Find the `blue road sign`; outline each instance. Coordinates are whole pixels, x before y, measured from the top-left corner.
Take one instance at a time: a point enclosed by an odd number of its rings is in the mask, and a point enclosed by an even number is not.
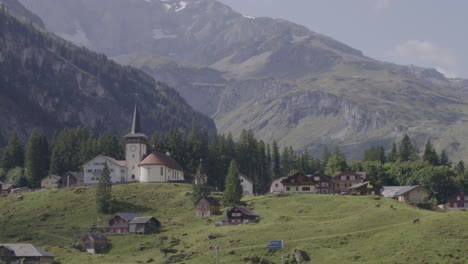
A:
[[[273,240],[272,242],[271,240],[267,246],[267,249],[282,249],[283,247],[283,241],[281,240]]]

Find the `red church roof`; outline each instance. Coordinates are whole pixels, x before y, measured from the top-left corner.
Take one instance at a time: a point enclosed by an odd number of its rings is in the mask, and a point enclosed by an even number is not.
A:
[[[176,170],[183,171],[183,169],[174,159],[169,156],[156,151],[152,153],[151,153],[140,162],[139,165],[164,165],[172,169]]]

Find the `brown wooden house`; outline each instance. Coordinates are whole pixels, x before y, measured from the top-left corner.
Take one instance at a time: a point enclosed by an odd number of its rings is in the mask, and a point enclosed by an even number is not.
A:
[[[209,197],[204,197],[198,200],[195,204],[195,213],[197,216],[204,217],[208,217],[214,214],[219,214],[220,210],[220,204],[218,200],[212,197],[208,196]]]
[[[234,206],[236,207],[229,208],[226,213],[227,217],[221,220],[223,225],[224,224],[243,224],[255,222],[259,222],[260,216],[256,214],[247,208],[242,206]]]
[[[333,176],[333,180],[334,192],[340,194],[347,194],[350,192],[348,188],[352,187],[354,185],[359,184],[367,180],[367,174],[364,172],[339,172]]]
[[[451,209],[468,209],[468,193],[461,192],[461,193],[456,194],[449,197],[447,204],[447,207]]]
[[[110,244],[107,238],[104,234],[100,233],[88,233],[81,236],[80,240],[83,247],[86,251],[92,254],[101,253],[107,249],[110,245]]]
[[[349,192],[349,194],[354,195],[380,195],[381,186],[376,185],[370,182],[371,181],[367,181],[357,184],[356,184],[348,188]]]
[[[144,217],[136,217],[132,219],[129,223],[129,232],[131,233],[144,234],[154,233],[159,231],[161,224],[157,219],[152,216],[148,216]]]
[[[31,244],[0,244],[0,260],[5,262],[14,264],[18,263],[37,264],[54,264],[54,255],[40,248],[36,247]]]
[[[0,192],[5,193],[10,193],[13,188],[14,190],[14,184],[10,184],[4,183],[5,184],[1,184],[1,188]]]
[[[109,225],[109,231],[110,233],[119,234],[124,234],[129,232],[129,222],[133,220],[136,217],[140,217],[140,215],[133,213],[117,213],[108,221]]]
[[[281,181],[284,187],[284,192],[287,193],[316,193],[316,186],[317,182],[312,178],[308,177],[305,175],[301,173],[296,173],[296,174],[289,176],[285,179]]]
[[[62,188],[66,188],[76,186],[80,186],[84,185],[84,173],[82,172],[74,172],[68,171],[70,172],[66,172],[61,178],[60,181],[60,185]]]
[[[313,179],[316,183],[316,193],[321,194],[330,194],[334,192],[333,189],[333,178],[319,172],[315,172],[315,173],[311,175],[306,175],[310,178]]]

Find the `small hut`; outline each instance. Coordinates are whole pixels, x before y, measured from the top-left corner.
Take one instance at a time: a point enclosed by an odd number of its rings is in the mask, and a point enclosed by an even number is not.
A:
[[[161,225],[161,224],[157,219],[152,216],[147,216],[145,217],[136,217],[132,219],[129,223],[129,232],[132,233],[144,234],[153,233],[158,231]]]
[[[199,199],[195,204],[195,213],[197,216],[204,217],[208,217],[214,214],[218,214],[220,211],[220,204],[218,200],[210,196],[209,196]]]
[[[101,233],[88,233],[81,236],[80,240],[82,244],[84,249],[88,252],[92,254],[101,253],[110,246],[109,242],[105,235]]]

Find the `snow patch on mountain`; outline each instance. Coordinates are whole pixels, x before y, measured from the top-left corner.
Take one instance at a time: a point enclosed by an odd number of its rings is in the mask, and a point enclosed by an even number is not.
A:
[[[174,12],[178,12],[186,8],[188,4],[189,3],[185,1],[180,1],[178,4],[178,8],[174,10],[176,11]]]
[[[155,40],[164,39],[173,38],[177,38],[177,35],[173,35],[169,34],[161,29],[153,29],[153,37]]]

